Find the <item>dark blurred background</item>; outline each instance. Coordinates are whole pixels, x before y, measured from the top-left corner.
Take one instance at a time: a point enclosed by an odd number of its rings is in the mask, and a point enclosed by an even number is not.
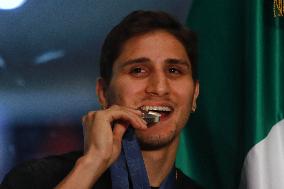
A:
[[[95,92],[95,81],[98,74],[98,60],[102,43],[107,33],[115,25],[126,15],[134,10],[140,9],[161,10],[169,12],[182,22],[185,23],[191,4],[191,0],[162,0],[146,0],[142,1],[124,0],[115,1],[107,0],[102,1],[94,0],[24,0],[20,6],[13,9],[13,4],[22,2],[19,0],[0,0],[0,181],[8,170],[16,164],[28,159],[38,158],[51,154],[57,154],[82,148],[81,116],[91,110],[98,108]]]

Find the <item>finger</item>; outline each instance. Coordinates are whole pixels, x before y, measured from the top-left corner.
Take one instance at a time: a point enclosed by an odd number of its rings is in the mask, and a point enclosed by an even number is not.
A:
[[[123,136],[127,129],[129,124],[125,123],[116,123],[113,129],[113,133],[114,139],[118,140],[118,142],[121,142]]]
[[[137,129],[146,129],[147,127],[146,123],[141,117],[136,114],[133,113],[129,111],[119,110],[114,110],[110,112],[110,119],[112,119],[108,121],[112,122],[118,120],[126,121],[127,122],[132,125],[132,127],[136,128]]]
[[[139,124],[140,124],[141,128],[147,128],[147,122],[144,120],[142,118],[143,113],[139,110],[127,107],[115,105],[114,105],[109,108],[109,111],[123,111],[128,114],[134,116],[134,117]]]
[[[98,111],[91,111],[87,113],[88,114],[84,116],[84,126],[86,127],[90,127],[92,125],[95,118],[95,116],[97,112]]]
[[[90,122],[91,119],[92,121],[95,113],[95,111],[91,111],[89,112],[85,115],[82,117],[82,125],[85,126]]]
[[[129,111],[140,116],[142,116],[142,114],[141,110],[132,108],[130,107],[121,106],[117,105],[114,105],[109,108],[111,109],[118,110]]]

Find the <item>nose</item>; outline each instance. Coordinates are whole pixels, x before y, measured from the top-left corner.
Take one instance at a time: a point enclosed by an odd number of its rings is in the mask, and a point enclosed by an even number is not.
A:
[[[163,73],[154,73],[156,74],[152,74],[151,77],[149,77],[146,89],[146,93],[147,93],[153,96],[165,96],[169,94],[170,86],[169,87],[169,82],[165,74]]]

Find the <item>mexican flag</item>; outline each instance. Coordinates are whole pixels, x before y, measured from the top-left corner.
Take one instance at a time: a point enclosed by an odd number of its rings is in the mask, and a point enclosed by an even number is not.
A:
[[[215,1],[195,0],[192,4],[188,17],[187,23],[190,28],[197,32],[199,40],[199,62],[200,96],[198,100],[197,112],[191,115],[190,121],[184,130],[180,142],[180,147],[176,163],[179,168],[206,188],[211,189],[283,189],[284,185],[284,16],[275,15],[275,10],[284,4],[279,4],[275,7],[276,0],[247,0],[235,1],[219,0]]]
[[[284,123],[284,119],[271,127],[269,133],[260,141],[255,144],[249,151],[244,162],[240,186],[240,189],[244,188],[253,189],[283,189],[284,185]],[[257,128],[256,131],[262,133],[263,128]]]

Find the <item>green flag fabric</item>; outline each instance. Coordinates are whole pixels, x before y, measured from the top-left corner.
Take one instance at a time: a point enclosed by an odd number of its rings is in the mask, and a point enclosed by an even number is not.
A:
[[[274,17],[275,11],[274,0],[227,1],[223,0],[212,1],[196,0],[192,5],[187,22],[189,27],[197,32],[199,40],[199,66],[200,96],[198,100],[198,108],[196,113],[192,114],[189,122],[182,135],[177,161],[177,166],[206,188],[211,189],[277,189],[284,188],[284,120],[284,90],[284,17],[278,16]]]

